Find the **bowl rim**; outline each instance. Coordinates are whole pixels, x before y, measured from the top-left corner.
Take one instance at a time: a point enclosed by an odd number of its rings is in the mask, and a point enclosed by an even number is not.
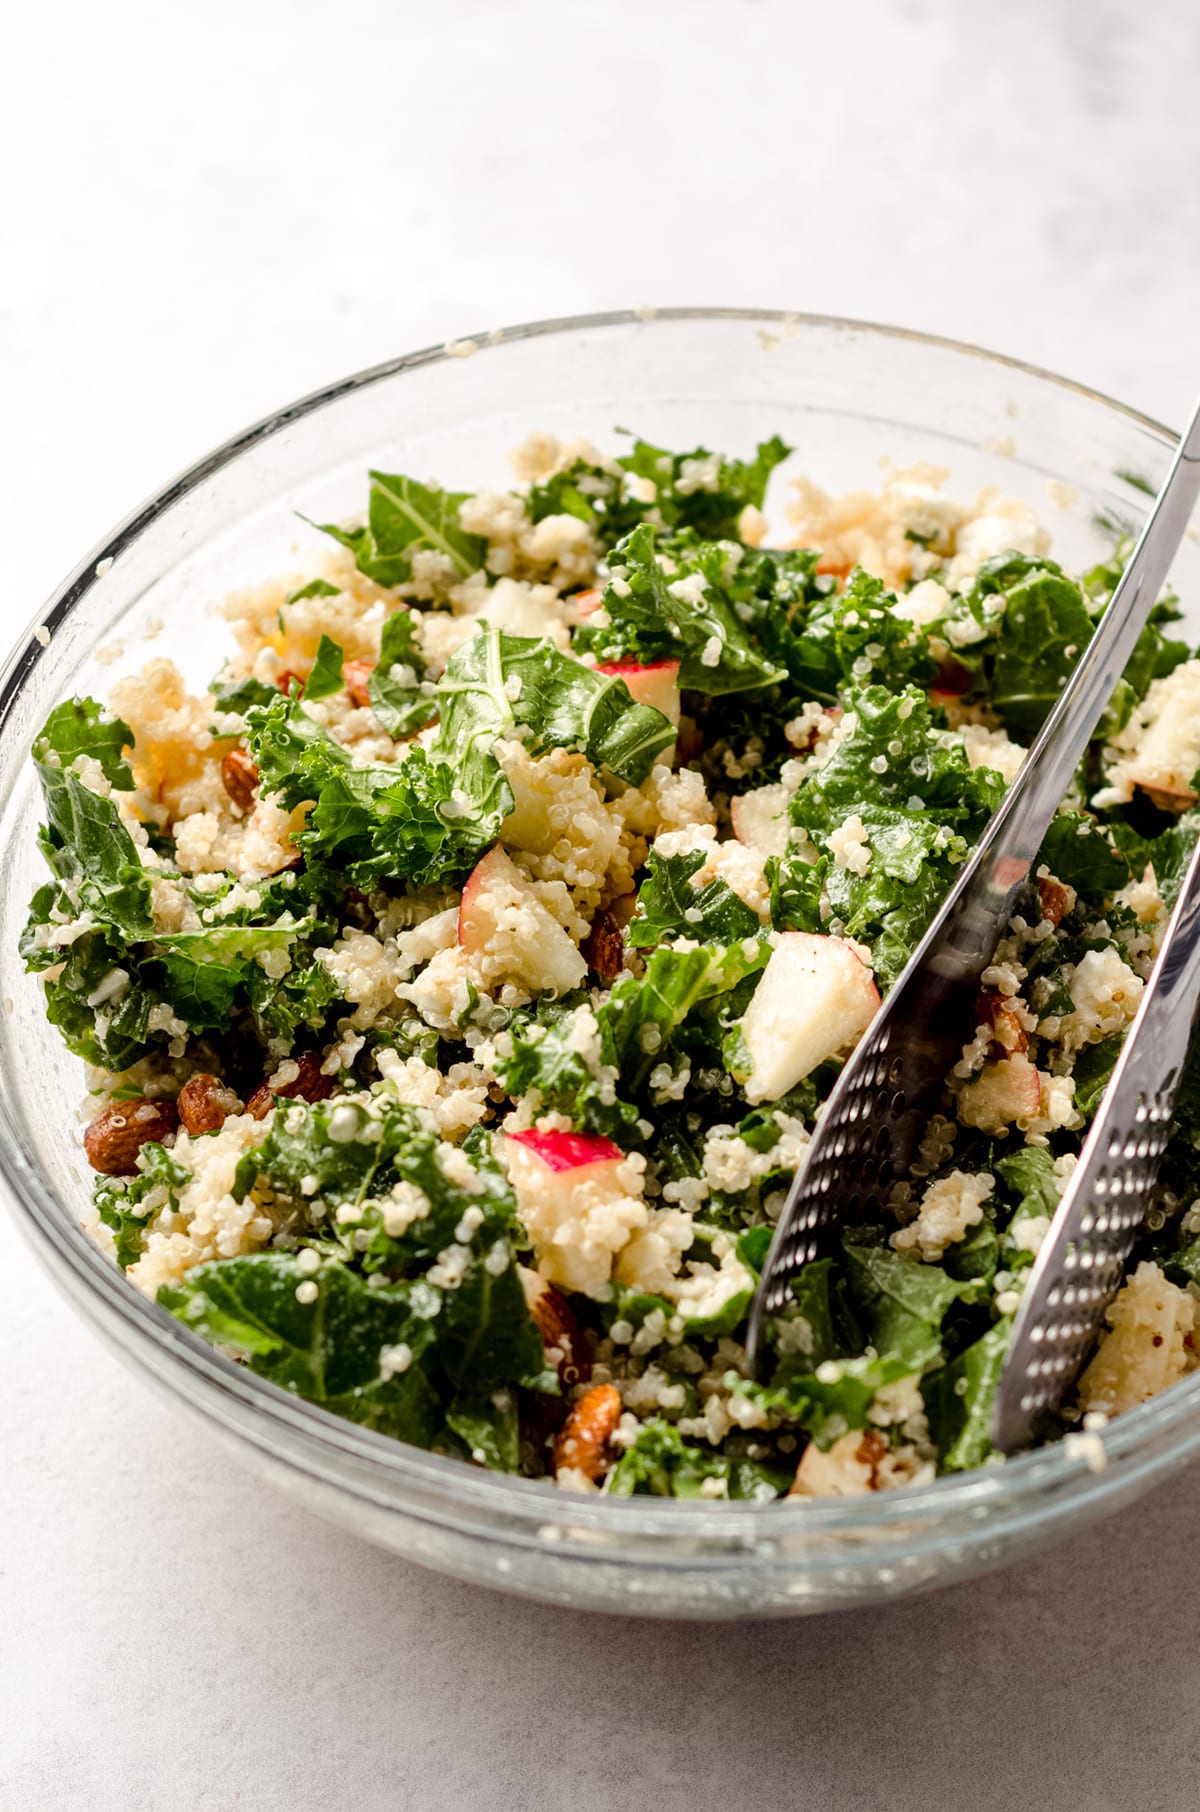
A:
[[[296,1397],[227,1358],[130,1284],[74,1219],[71,1205],[28,1150],[0,1089],[0,1169],[23,1216],[19,1224],[38,1256],[87,1318],[115,1329],[128,1357],[158,1352],[168,1367],[159,1380],[183,1396],[186,1377],[204,1393],[209,1416],[235,1411],[238,1436],[268,1447],[272,1434],[293,1440],[292,1464],[361,1495],[411,1484],[429,1496],[423,1512],[431,1522],[453,1527],[460,1506],[477,1530],[479,1515],[503,1515],[505,1540],[537,1542],[572,1534],[718,1541],[726,1565],[729,1539],[745,1542],[747,1563],[774,1537],[807,1533],[826,1538],[897,1534],[909,1523],[944,1527],[947,1516],[995,1531],[1045,1514],[1066,1515],[1167,1462],[1200,1437],[1200,1372],[1115,1419],[1103,1432],[1106,1469],[1098,1472],[1063,1440],[1001,1463],[862,1498],[737,1503],[566,1493],[542,1481],[483,1471],[402,1443]],[[122,519],[67,575],[16,642],[0,670],[0,741],[24,685],[46,651],[35,631],[58,629],[113,560],[147,528],[205,480],[290,424],[400,373],[462,357],[466,346],[478,357],[519,342],[582,331],[721,321],[776,325],[785,339],[813,330],[832,330],[930,348],[1017,373],[1102,406],[1146,431],[1167,450],[1178,438],[1168,427],[1104,393],[1024,360],[948,337],[866,320],[800,311],[695,306],[613,310],[547,318],[424,347],[349,374],[265,415],[183,469]],[[679,1565],[704,1565],[704,1554],[690,1545]],[[28,755],[24,746],[6,765],[15,772]],[[362,1477],[338,1474],[348,1460]],[[260,1418],[246,1427],[245,1410]]]

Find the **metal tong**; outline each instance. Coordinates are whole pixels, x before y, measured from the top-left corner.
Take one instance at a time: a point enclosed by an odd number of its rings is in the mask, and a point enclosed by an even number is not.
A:
[[[908,1172],[951,1068],[975,1031],[977,992],[1053,817],[1165,581],[1200,489],[1200,405],[1199,401],[1109,606],[969,862],[835,1084],[783,1210],[751,1310],[747,1348],[753,1366],[760,1352],[765,1320],[787,1304],[792,1276],[827,1249],[842,1228],[880,1210],[894,1181]],[[1113,1078],[1026,1286],[998,1394],[994,1439],[1003,1452],[1029,1442],[1039,1418],[1063,1398],[1095,1337],[1140,1223],[1169,1129],[1176,1089],[1191,1031],[1200,967],[1200,909],[1195,882],[1200,863],[1198,845]]]

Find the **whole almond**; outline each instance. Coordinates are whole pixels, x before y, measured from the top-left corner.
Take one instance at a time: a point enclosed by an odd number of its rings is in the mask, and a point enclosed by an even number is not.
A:
[[[259,771],[248,753],[244,749],[236,748],[226,753],[221,765],[222,782],[232,802],[242,813],[249,813],[254,807],[260,783]]]
[[[85,1153],[92,1168],[105,1175],[124,1176],[135,1174],[137,1156],[143,1144],[160,1141],[178,1130],[179,1117],[175,1104],[168,1100],[138,1098],[129,1101],[114,1103],[102,1110],[86,1129],[84,1136]]]
[[[302,1100],[313,1103],[326,1099],[333,1093],[333,1078],[322,1073],[319,1058],[311,1052],[294,1059],[299,1073],[289,1080],[278,1082],[273,1077],[266,1079],[247,1101],[245,1112],[257,1120],[263,1120],[271,1110],[277,1097]]]
[[[179,1117],[185,1131],[190,1135],[196,1136],[220,1130],[227,1116],[238,1111],[240,1104],[238,1095],[213,1074],[201,1072],[194,1075],[183,1085],[177,1100]]]
[[[554,1451],[554,1467],[556,1476],[564,1472],[577,1472],[596,1483],[608,1467],[611,1457],[610,1443],[618,1425],[622,1411],[622,1402],[619,1391],[612,1383],[592,1386],[573,1406],[555,1442]]]

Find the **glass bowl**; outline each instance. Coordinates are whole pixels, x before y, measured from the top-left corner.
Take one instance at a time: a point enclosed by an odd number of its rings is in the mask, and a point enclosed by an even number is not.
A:
[[[506,482],[505,453],[533,427],[608,444],[620,423],[670,447],[704,443],[741,454],[775,431],[798,449],[790,466],[833,490],[878,483],[880,458],[945,465],[959,495],[987,482],[1030,498],[1054,532],[1056,552],[1078,566],[1112,545],[1097,515],[1139,521],[1175,438],[1166,429],[1099,395],[1016,362],[920,335],[848,321],[747,310],[646,310],[537,323],[402,357],[285,407],[198,462],[125,520],[65,582],[7,662],[0,684],[0,837],[9,854],[1,876],[0,1153],[21,1225],[50,1274],[95,1330],[149,1382],[222,1438],[233,1454],[316,1511],[411,1560],[454,1575],[556,1603],[628,1613],[699,1617],[794,1615],[894,1598],[1002,1564],[1127,1503],[1200,1445],[1200,1374],[1119,1419],[1106,1434],[1107,1468],[1096,1473],[1060,1446],[966,1475],[869,1498],[758,1505],[590,1497],[480,1471],[403,1446],[293,1398],[224,1358],[131,1287],[75,1224],[89,1185],[74,1111],[82,1075],[42,1016],[39,984],[21,972],[16,939],[40,866],[34,839],[40,809],[27,749],[51,705],[76,689],[103,696],[117,672],[162,652],[202,684],[219,665],[222,634],[204,608],[235,586],[297,565],[295,550],[311,534],[294,512],[325,521],[362,507],[368,465],[467,487]],[[1183,598],[1200,601],[1200,547],[1185,541],[1174,574]]]

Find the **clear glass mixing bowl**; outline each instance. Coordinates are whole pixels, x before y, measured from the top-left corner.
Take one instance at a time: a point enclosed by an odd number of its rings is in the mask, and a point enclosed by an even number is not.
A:
[[[369,464],[467,487],[506,482],[505,453],[532,427],[608,443],[619,423],[671,447],[704,443],[739,453],[775,431],[798,449],[792,464],[832,490],[878,482],[880,458],[948,466],[958,494],[992,482],[1042,508],[1062,557],[1079,565],[1112,544],[1094,517],[1114,513],[1136,522],[1166,466],[1170,432],[1118,404],[1046,373],[964,346],[870,325],[761,311],[669,310],[550,321],[481,336],[477,348],[428,349],[353,377],[278,412],[205,457],[128,518],[68,578],[38,620],[52,631],[48,646],[30,628],[0,678],[0,968],[7,1012],[0,1014],[0,1156],[22,1226],[43,1263],[83,1316],[144,1378],[224,1439],[231,1452],[315,1510],[405,1557],[458,1576],[552,1602],[631,1613],[700,1617],[788,1616],[900,1596],[1004,1563],[1128,1502],[1200,1445],[1200,1374],[1117,1421],[1106,1436],[1108,1467],[1097,1474],[1059,1447],[917,1489],[858,1499],[762,1506],[576,1496],[432,1457],[359,1428],[294,1399],[231,1363],[131,1288],[75,1225],[89,1186],[74,1113],[81,1073],[42,1016],[38,983],[22,974],[16,943],[28,898],[40,875],[34,837],[40,810],[27,749],[51,705],[76,689],[102,696],[123,664],[112,639],[128,641],[127,667],[166,653],[201,683],[218,667],[222,635],[204,608],[232,587],[297,565],[293,550],[309,534],[294,512],[325,521],[360,508]],[[1200,634],[1200,547],[1186,542],[1174,577]]]

